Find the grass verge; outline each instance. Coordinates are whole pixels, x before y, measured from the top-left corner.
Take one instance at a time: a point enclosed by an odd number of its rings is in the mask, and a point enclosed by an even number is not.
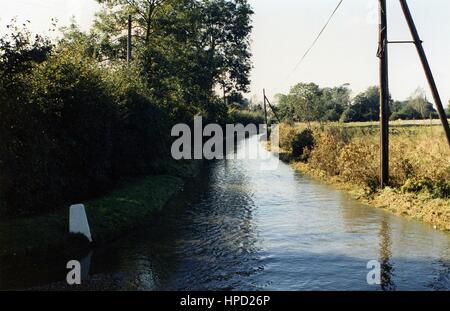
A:
[[[441,198],[435,198],[427,192],[413,193],[405,193],[396,188],[391,188],[379,189],[373,192],[368,192],[366,188],[347,182],[345,182],[336,177],[329,177],[321,171],[313,169],[305,163],[293,161],[291,163],[293,168],[308,176],[347,192],[360,202],[374,207],[384,209],[396,215],[415,219],[430,224],[436,229],[446,231],[450,231],[450,203],[449,199]]]
[[[136,180],[124,182],[114,190],[105,196],[85,203],[87,215],[94,241],[96,245],[111,241],[122,236],[134,228],[144,225],[152,217],[162,210],[169,200],[181,190],[188,179],[195,176],[200,170],[200,165],[197,161],[187,163],[170,163],[167,167],[168,174],[144,177]],[[69,234],[69,207],[60,211],[46,215],[27,218],[21,218],[0,222],[0,258],[18,257],[33,254],[44,254],[54,251],[69,252],[86,246],[86,241],[82,238]]]

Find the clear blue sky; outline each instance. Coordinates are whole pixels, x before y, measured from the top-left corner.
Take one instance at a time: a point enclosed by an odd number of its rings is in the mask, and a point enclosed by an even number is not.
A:
[[[260,95],[263,86],[271,96],[279,92],[287,92],[290,86],[298,82],[314,82],[324,86],[334,86],[349,83],[356,93],[377,82],[378,68],[376,55],[377,43],[377,0],[346,0],[323,36],[309,56],[297,70],[293,72],[295,66],[320,29],[339,0],[249,0],[255,9],[253,40],[252,46],[254,69],[252,73],[252,94]],[[410,0],[409,3],[422,38],[444,102],[447,103],[450,97],[450,0]],[[88,29],[98,7],[94,0],[19,0],[12,1],[0,0],[0,33],[5,33],[5,26],[12,17],[18,16],[21,21],[29,19],[32,23],[32,31],[43,33],[50,28],[50,18],[57,17],[61,26],[67,24],[74,15],[83,29]],[[390,76],[391,92],[396,99],[405,99],[418,87],[428,88],[414,47],[407,45],[396,45],[390,47]],[[410,36],[405,23],[397,0],[389,0],[389,35],[391,40],[409,40]]]

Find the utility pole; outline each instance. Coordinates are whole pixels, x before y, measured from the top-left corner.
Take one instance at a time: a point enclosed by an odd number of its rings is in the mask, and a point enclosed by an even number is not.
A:
[[[380,145],[381,149],[380,158],[381,162],[380,169],[380,181],[381,187],[386,187],[389,183],[389,105],[390,97],[389,90],[388,67],[388,44],[387,21],[387,11],[386,0],[379,0],[379,13],[380,17],[379,30],[379,46],[377,55],[379,58],[380,98],[380,114],[381,130]]]
[[[128,17],[128,27],[127,46],[127,62],[130,63],[132,59],[132,17],[130,14]]]
[[[276,114],[276,110],[269,100],[265,94],[264,96],[266,103],[267,103],[274,114],[279,123],[281,123],[281,119],[279,118],[277,112]]]
[[[434,100],[436,106],[446,135],[450,147],[450,128],[437,87],[425,52],[420,38],[412,16],[408,5],[406,0],[400,0],[400,3],[407,22],[416,47],[424,69]]]
[[[265,89],[263,89],[264,106],[264,107],[265,123],[268,128],[268,120],[267,109],[266,98]]]

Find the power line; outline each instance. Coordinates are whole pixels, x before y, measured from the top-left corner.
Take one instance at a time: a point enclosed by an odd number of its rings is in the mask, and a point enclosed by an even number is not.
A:
[[[320,31],[313,42],[304,54],[293,70],[286,79],[289,79],[291,75],[295,72],[306,58],[314,47],[328,26],[336,13],[342,4],[344,0],[340,0],[336,7],[331,14],[325,24]]]

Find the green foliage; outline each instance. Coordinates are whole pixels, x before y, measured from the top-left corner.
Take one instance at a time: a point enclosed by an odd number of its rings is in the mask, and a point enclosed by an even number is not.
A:
[[[49,39],[38,35],[33,37],[32,33],[26,28],[26,24],[19,26],[14,19],[7,27],[12,33],[1,38],[0,39],[0,57],[3,76],[2,77],[2,83],[7,83],[8,79],[12,79],[15,75],[29,72],[35,63],[39,63],[45,61],[50,53],[53,47]]]
[[[104,59],[124,58],[126,47],[126,39],[124,35],[127,25],[126,19],[129,13],[133,16],[134,34],[133,48],[136,61],[140,70],[140,74],[149,88],[153,90],[153,94],[159,105],[168,110],[171,117],[183,122],[197,114],[210,115],[211,104],[214,100],[214,89],[220,87],[224,93],[234,97],[235,93],[248,91],[250,68],[250,43],[249,36],[252,28],[250,18],[253,12],[246,0],[216,0],[210,1],[188,0],[139,0],[135,1],[115,0],[97,0],[104,6],[95,24],[95,31],[98,35],[98,45]],[[216,113],[212,113],[212,119],[217,119]],[[215,102],[212,109],[217,108]]]
[[[364,92],[356,96],[353,101],[351,108],[356,113],[354,117],[357,118],[350,121],[378,121],[380,113],[380,102],[379,91],[378,87],[370,87]]]
[[[278,103],[277,109],[278,113],[285,122],[338,121],[346,123],[355,122],[360,122],[379,121],[380,109],[379,87],[370,87],[350,100],[350,90],[344,86],[335,88],[321,88],[314,84],[308,84],[300,83],[293,87],[288,95],[279,94],[275,95]],[[404,120],[438,118],[438,115],[432,104],[428,102],[423,91],[419,89],[406,101],[402,102],[396,101],[391,101],[390,106],[391,120],[396,120],[400,119]]]
[[[280,117],[286,121],[301,121],[305,122],[316,121],[335,121],[339,120],[340,116],[349,105],[350,99],[350,91],[346,87],[328,88],[321,88],[317,85],[313,83],[308,84],[300,83],[291,88],[290,93],[286,95],[279,94],[277,97],[278,105],[277,107]]]
[[[20,79],[26,87],[23,96],[11,98],[10,103],[2,102],[1,108],[2,113],[1,136],[7,136],[7,141],[13,142],[8,149],[1,151],[1,191],[8,207],[16,209],[16,213],[31,209],[49,208],[66,200],[74,200],[83,196],[91,195],[108,187],[111,164],[111,158],[113,139],[111,134],[115,116],[114,104],[102,79],[101,72],[89,61],[70,51],[64,50],[54,54],[46,61],[34,67],[30,74]],[[22,118],[19,118],[14,107],[20,107]]]
[[[246,125],[250,124],[261,125],[259,124],[264,124],[264,115],[262,111],[236,110],[232,110],[228,115],[228,123],[234,123]]]
[[[450,183],[448,180],[440,179],[435,183],[435,184],[434,188],[432,192],[433,196],[437,198],[450,198]]]
[[[418,89],[407,101],[401,102],[397,101],[391,104],[391,111],[392,113],[390,119],[395,120],[401,119],[402,120],[416,120],[434,118],[438,118],[438,115],[432,104],[428,102],[425,94],[423,90]]]
[[[134,1],[112,0],[99,1],[104,7],[90,33],[81,32],[75,23],[62,30],[63,38],[55,44],[40,36],[33,37],[27,29],[10,25],[12,34],[0,39],[0,141],[0,195],[1,199],[0,214],[20,214],[40,212],[84,200],[103,193],[125,177],[161,173],[160,160],[169,157],[170,127],[176,123],[191,123],[194,115],[203,115],[207,121],[223,124],[228,121],[262,123],[260,113],[239,111],[230,114],[224,100],[215,94],[214,88],[223,87],[231,107],[243,109],[247,105],[241,94],[248,90],[250,65],[249,38],[251,9],[246,0],[217,0],[209,1],[187,0],[138,0]],[[133,14],[133,44],[134,58],[132,64],[125,64],[126,39],[123,35],[128,14]]]
[[[104,243],[122,236],[126,232],[149,221],[153,217],[162,209],[184,183],[184,178],[166,175],[160,176],[151,176],[133,181],[127,181],[122,183],[113,191],[104,197],[87,202],[86,209],[95,243]],[[0,259],[7,256],[16,256],[34,254],[41,254],[45,255],[54,250],[71,254],[76,251],[78,246],[83,246],[83,238],[70,235],[67,228],[68,208],[47,215],[15,219],[6,221],[0,221]],[[176,170],[182,174],[186,167],[177,165]]]
[[[401,188],[402,192],[412,193],[416,193],[425,192],[430,193],[433,197],[438,198],[450,198],[450,182],[442,179],[434,180],[430,178],[426,177],[424,178],[409,178]]]
[[[395,110],[392,110],[392,113],[390,117],[391,120],[409,120],[420,119],[421,117],[420,113],[416,110],[410,105],[406,102],[407,103],[401,103],[397,102],[396,105]]]
[[[12,78],[8,80],[2,77],[0,90],[0,138],[10,143],[1,145],[0,160],[0,193],[9,213],[18,214],[55,208],[67,202],[75,202],[98,194],[109,188],[115,182],[116,177],[148,172],[151,163],[165,148],[157,124],[165,124],[163,112],[149,102],[145,96],[123,83],[111,84],[112,80],[108,80],[112,72],[98,66],[94,59],[86,57],[74,44],[69,46],[61,45],[44,61],[39,60],[33,61],[20,72],[7,68],[6,73]],[[36,47],[31,40],[27,45],[23,44],[21,50],[24,55]],[[114,82],[119,82],[125,76],[116,75]],[[10,58],[4,59],[2,63],[8,63]],[[121,90],[117,90],[120,84],[124,85]],[[145,170],[142,162],[147,164]]]
[[[313,148],[314,146],[314,140],[313,131],[308,128],[303,130],[295,135],[292,141],[292,155],[295,159],[299,159],[303,161],[307,161],[309,153]]]
[[[354,121],[358,119],[358,117],[357,113],[354,109],[350,108],[347,108],[342,114],[339,120],[340,122],[349,123]]]
[[[40,193],[41,186],[44,182],[44,178],[37,166],[47,161],[36,151],[43,145],[51,143],[45,133],[42,125],[39,121],[40,112],[37,106],[32,104],[31,99],[34,90],[30,85],[29,75],[34,67],[47,59],[52,47],[46,39],[38,36],[34,37],[26,29],[22,30],[14,24],[9,27],[13,33],[0,39],[0,141],[3,141],[0,145],[0,196],[4,206],[3,211],[12,208],[8,205],[11,201],[18,204],[23,203],[28,206],[34,202],[30,195],[22,196],[25,192],[38,194],[33,197],[39,201],[46,196],[47,192]],[[21,206],[18,212],[25,208]]]

